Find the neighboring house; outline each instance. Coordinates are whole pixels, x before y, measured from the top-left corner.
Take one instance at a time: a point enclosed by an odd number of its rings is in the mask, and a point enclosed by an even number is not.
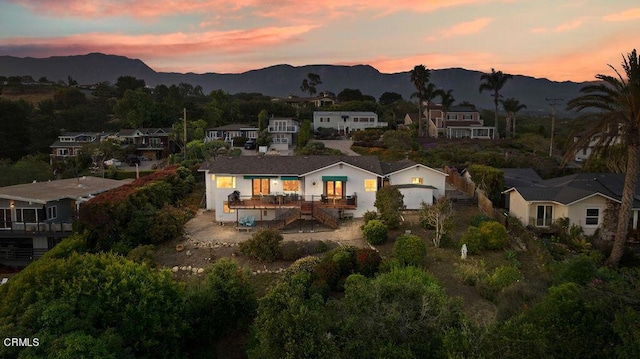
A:
[[[81,147],[89,143],[96,143],[110,135],[110,134],[102,132],[63,132],[58,136],[58,140],[51,145],[52,152],[50,155],[50,163],[56,160],[63,160],[70,157],[76,157]]]
[[[444,118],[445,114],[444,110],[441,105],[437,104],[431,106],[428,112],[428,114],[426,108],[424,114],[428,120],[428,133],[430,137],[439,138],[437,137],[456,138],[472,138],[489,139],[493,138],[493,134],[494,128],[485,126],[483,120],[480,119],[480,115],[474,106],[460,105],[462,106],[452,106],[446,113],[446,118]]]
[[[299,218],[314,218],[330,226],[337,227],[337,218],[343,215],[361,217],[366,211],[375,211],[374,203],[377,190],[385,184],[397,185],[404,194],[406,207],[410,209],[417,209],[422,201],[432,204],[433,198],[444,195],[444,185],[446,174],[407,160],[389,164],[382,163],[374,156],[292,156],[287,158],[264,156],[219,157],[202,165],[199,170],[205,174],[206,194],[206,209],[215,211],[216,221],[237,221],[250,216],[261,222],[269,222],[276,226],[285,225]]]
[[[256,139],[258,136],[258,128],[254,126],[246,124],[230,124],[228,125],[207,129],[206,128],[205,135],[205,141],[218,140],[222,140],[229,143],[232,143],[233,139],[237,137],[243,137],[251,139]]]
[[[271,135],[272,141],[272,145],[271,147],[277,150],[286,150],[290,148],[292,144],[294,144],[297,139],[297,135],[300,127],[298,119],[286,117],[273,117],[269,119],[268,131]]]
[[[328,106],[332,106],[336,104],[335,95],[330,92],[326,91],[321,93],[316,97],[301,97],[295,96],[291,94],[285,98],[274,98],[270,101],[277,103],[284,103],[291,106],[295,108],[303,108],[311,106],[317,108]]]
[[[598,145],[602,146],[602,138],[600,133],[596,135],[592,136],[588,144],[587,144],[582,148],[576,151],[575,158],[575,162],[581,162],[585,161],[590,157],[594,150]],[[612,134],[606,134],[606,137],[613,137],[611,140],[611,145],[621,144],[621,138],[614,133]],[[575,135],[573,139],[574,143],[578,142],[585,134],[585,132],[582,132]]]
[[[378,128],[387,127],[387,122],[378,122],[378,115],[373,112],[365,112],[347,111],[343,112],[321,111],[315,111],[313,115],[313,131],[316,131],[320,128],[329,128],[336,129],[341,135],[346,135],[354,131],[370,128]]]
[[[137,129],[123,129],[119,131],[117,135],[122,146],[131,146],[135,148],[135,154],[139,156],[143,156],[152,160],[158,160],[166,157],[170,152],[170,139],[169,139],[171,128],[139,128]]]
[[[405,208],[409,210],[416,210],[420,209],[423,202],[427,204],[433,204],[434,200],[439,198],[445,195],[445,190],[446,174],[442,172],[423,165],[410,160],[405,159],[397,162],[381,164],[385,176],[385,180],[391,185],[396,185],[404,197]]]
[[[624,174],[607,174],[581,173],[539,182],[534,186],[526,184],[512,187],[503,193],[509,197],[509,215],[519,218],[524,224],[539,227],[548,227],[559,218],[568,218],[571,225],[576,225],[582,227],[586,235],[594,234],[597,229],[601,227],[605,220],[606,210],[621,202],[621,196],[624,184]],[[633,204],[630,225],[631,229],[638,229],[640,206],[640,184],[636,190],[635,200]]]
[[[72,223],[82,203],[95,195],[131,182],[131,180],[120,181],[96,177],[81,177],[76,178],[0,187],[0,263],[11,265],[23,265],[42,256],[43,254],[72,233]]]

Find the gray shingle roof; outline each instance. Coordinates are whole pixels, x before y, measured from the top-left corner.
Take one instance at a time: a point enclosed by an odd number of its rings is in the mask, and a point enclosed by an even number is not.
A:
[[[342,162],[379,175],[384,175],[381,165],[376,156],[251,156],[229,157],[219,156],[213,160],[203,163],[199,170],[203,172],[207,170],[212,173],[258,175],[302,175],[328,166]]]
[[[78,199],[84,197],[97,194],[132,182],[132,179],[124,180],[117,180],[87,176],[83,177],[42,182],[38,182],[0,187],[0,198],[12,200],[45,204],[48,202],[68,198]]]

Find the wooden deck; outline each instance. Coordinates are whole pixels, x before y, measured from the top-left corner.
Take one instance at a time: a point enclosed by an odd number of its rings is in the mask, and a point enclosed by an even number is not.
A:
[[[281,197],[272,202],[273,201],[266,201],[263,199],[258,198],[254,199],[241,199],[240,201],[230,202],[229,204],[229,208],[238,209],[267,209],[290,208],[307,208],[311,207],[343,209],[357,209],[357,201],[355,198],[351,199],[341,198],[328,198],[323,201],[318,198],[318,200],[310,201],[288,201]]]

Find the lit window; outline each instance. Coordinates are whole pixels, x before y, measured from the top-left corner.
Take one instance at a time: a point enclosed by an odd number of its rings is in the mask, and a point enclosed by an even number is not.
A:
[[[586,212],[585,224],[591,226],[597,226],[599,222],[599,209],[597,208],[588,208],[587,207]]]
[[[377,189],[377,180],[375,179],[365,179],[364,182],[364,188],[365,192],[369,192],[376,191]]]
[[[236,177],[228,176],[227,177],[219,176],[217,180],[217,188],[235,188],[236,186]]]
[[[282,183],[283,187],[283,191],[298,191],[299,189],[299,180],[283,180]]]
[[[421,177],[413,177],[412,180],[412,184],[423,184],[423,178]]]
[[[217,175],[213,174],[211,176],[211,181],[215,181],[216,180],[216,176]]]
[[[224,201],[223,204],[223,212],[226,213],[235,213],[235,209],[230,208],[228,202],[229,201]]]

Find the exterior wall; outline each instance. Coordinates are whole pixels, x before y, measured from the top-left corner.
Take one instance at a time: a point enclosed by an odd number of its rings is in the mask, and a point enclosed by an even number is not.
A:
[[[530,218],[529,209],[529,203],[526,201],[524,199],[516,189],[508,193],[510,206],[509,211],[510,216],[518,218],[525,226],[529,224],[529,216]]]
[[[433,204],[434,190],[429,188],[400,188],[399,191],[404,195],[403,201],[406,209],[411,210],[417,210],[421,208],[422,202],[429,204]]]
[[[568,216],[570,220],[570,224],[574,224],[582,227],[586,235],[592,235],[602,223],[604,218],[604,212],[607,207],[607,199],[601,196],[594,196],[573,204],[569,207]],[[596,225],[587,225],[585,221],[586,219],[586,212],[588,208],[595,208],[599,209],[598,224]]]
[[[315,111],[313,119],[313,129],[314,131],[321,127],[324,128],[333,128],[348,133],[359,130],[370,128],[384,127],[387,126],[387,122],[379,122],[377,114],[370,112],[357,112],[353,111],[341,112],[335,112]],[[360,118],[373,118],[373,122],[361,122]],[[357,117],[358,122],[354,122]]]
[[[433,194],[437,199],[445,195],[446,174],[418,165],[406,169],[393,174],[389,176],[389,181],[391,185],[411,184],[414,177],[419,177],[423,178],[423,185],[430,185],[437,188],[433,192]],[[432,196],[430,196],[430,201]]]

